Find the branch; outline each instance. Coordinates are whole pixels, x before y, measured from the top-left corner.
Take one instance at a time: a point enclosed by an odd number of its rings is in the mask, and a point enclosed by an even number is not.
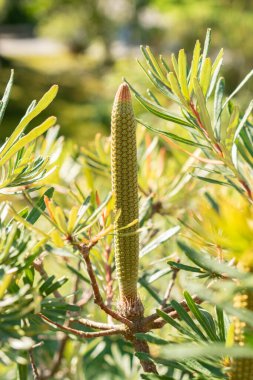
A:
[[[66,345],[69,337],[65,334],[60,343],[60,344],[59,348],[54,357],[53,362],[51,365],[51,369],[45,375],[41,376],[41,379],[39,380],[50,380],[58,371],[61,365],[65,348]]]
[[[43,261],[44,257],[43,254],[39,256],[39,257],[34,260],[33,264],[34,268],[41,276],[44,281],[46,281],[48,279],[48,275],[45,269],[44,270]],[[60,298],[62,297],[60,293],[56,290],[52,292],[56,298]]]
[[[101,323],[86,319],[82,318],[81,319],[71,318],[69,321],[69,322],[74,323],[78,323],[87,327],[89,327],[102,330],[115,329],[122,328],[125,326],[123,325],[119,325],[111,324]]]
[[[33,355],[33,352],[31,348],[28,352],[31,365],[32,369],[32,372],[34,380],[41,380],[41,378],[38,372],[38,370],[35,363]]]
[[[90,279],[92,288],[93,290],[94,298],[94,302],[108,315],[109,315],[116,320],[128,326],[128,327],[132,327],[133,323],[128,319],[122,316],[105,305],[102,298],[94,272],[92,266],[89,255],[91,248],[97,243],[92,241],[88,244],[90,245],[86,245],[74,244],[74,245],[81,253],[84,260],[86,264],[87,271]]]
[[[111,252],[111,248],[108,244],[105,249],[105,261],[106,259],[105,266],[105,270],[106,288],[106,302],[108,307],[111,307],[112,302],[113,298],[113,285],[112,270],[111,265],[109,262]]]
[[[111,329],[98,332],[86,332],[71,328],[67,326],[65,326],[51,320],[41,313],[36,314],[41,317],[44,321],[52,326],[61,330],[77,336],[81,338],[93,338],[118,334],[122,334],[124,330],[119,328],[115,329]]]
[[[167,302],[171,294],[173,287],[174,287],[178,272],[179,272],[179,269],[174,267],[173,269],[172,267],[173,273],[172,278],[168,285],[167,289],[165,293],[164,298],[162,302],[161,309],[163,309],[167,306]],[[176,263],[179,263],[180,261],[180,259],[178,257],[176,260]]]
[[[136,339],[135,338],[132,342],[135,352],[144,352],[148,354],[150,354],[150,352],[149,347],[147,342]],[[140,363],[145,373],[153,373],[158,374],[158,372],[155,364],[153,361],[149,360],[140,359]]]

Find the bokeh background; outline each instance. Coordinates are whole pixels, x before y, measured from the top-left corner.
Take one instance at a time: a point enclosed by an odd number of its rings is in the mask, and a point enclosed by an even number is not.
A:
[[[213,32],[212,53],[217,52],[220,47],[225,47],[225,66],[223,72],[226,78],[226,91],[230,92],[253,66],[253,0],[91,0],[0,0],[0,61],[1,69],[0,86],[3,90],[8,79],[10,68],[15,68],[15,83],[7,113],[1,132],[1,140],[14,128],[31,101],[39,98],[52,83],[58,83],[60,87],[59,95],[49,111],[57,116],[63,134],[85,145],[98,131],[109,135],[111,103],[118,85],[124,76],[141,90],[146,88],[146,78],[135,59],[140,57],[139,44],[149,44],[156,53],[162,53],[165,57],[183,47],[190,53],[197,38],[203,41],[207,27],[211,27]],[[244,91],[245,101],[253,90],[253,82]]]

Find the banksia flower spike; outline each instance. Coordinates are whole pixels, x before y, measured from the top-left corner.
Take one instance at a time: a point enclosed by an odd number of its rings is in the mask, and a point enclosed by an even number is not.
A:
[[[253,380],[253,358],[234,358],[231,362],[231,367],[229,375],[230,380]],[[234,343],[238,345],[243,346],[247,341],[247,336],[252,336],[253,330],[252,332],[252,327],[248,326],[246,323],[241,321],[237,318],[235,318],[234,323]],[[240,308],[245,308],[253,312],[253,291],[250,290],[244,293],[238,295],[234,299],[234,306]]]
[[[137,291],[139,250],[138,222],[130,227],[121,230],[121,228],[126,226],[138,218],[138,193],[137,170],[136,131],[136,125],[135,118],[132,106],[130,90],[127,84],[123,83],[120,86],[116,94],[112,110],[111,127],[111,143],[112,145],[111,154],[112,188],[115,198],[115,214],[121,211],[120,217],[115,223],[115,236],[114,241],[116,268],[119,285],[119,291],[120,295],[119,308],[120,313],[130,318],[135,318],[143,314],[143,308],[141,303],[138,298]]]

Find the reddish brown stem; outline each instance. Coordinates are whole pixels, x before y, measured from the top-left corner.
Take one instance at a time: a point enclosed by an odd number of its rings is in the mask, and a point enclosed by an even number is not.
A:
[[[111,324],[101,323],[86,319],[82,318],[78,319],[74,318],[71,318],[69,321],[72,323],[78,323],[83,325],[89,327],[96,329],[102,330],[115,329],[123,327],[125,325],[119,325]]]
[[[110,255],[111,251],[111,247],[110,246],[106,246],[105,251],[105,261],[106,259],[105,266],[105,270],[106,288],[106,300],[107,306],[111,308],[112,301],[113,297],[113,286],[112,269],[110,264],[109,263]]]
[[[149,354],[150,354],[149,347],[147,343],[147,342],[140,340],[134,339],[132,342],[136,353],[137,352],[143,352]],[[140,363],[145,373],[153,373],[158,374],[158,372],[156,368],[156,365],[150,360],[146,360],[140,359]]]
[[[85,332],[65,326],[51,320],[41,313],[37,314],[47,323],[61,330],[77,336],[81,338],[93,338],[118,334],[122,333],[124,331],[123,330],[119,328],[117,329],[113,329],[96,332]]]

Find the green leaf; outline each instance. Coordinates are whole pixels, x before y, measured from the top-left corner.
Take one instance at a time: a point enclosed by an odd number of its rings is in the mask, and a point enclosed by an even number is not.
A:
[[[177,141],[187,145],[198,147],[207,148],[205,149],[210,149],[210,147],[206,145],[195,142],[196,141],[189,140],[174,134],[170,132],[160,130],[152,127],[148,125],[139,119],[136,119],[136,121],[144,126],[149,130],[153,132],[158,133],[162,135],[166,136],[175,141]]]
[[[172,261],[168,261],[167,264],[169,264],[172,268],[176,268],[180,270],[183,270],[192,272],[196,273],[200,273],[202,274],[203,272],[200,268],[196,267],[189,266],[181,263],[179,263]]]
[[[178,79],[181,89],[183,95],[185,99],[189,101],[190,97],[188,88],[187,77],[187,64],[186,55],[184,49],[182,49],[179,51],[178,60]]]
[[[212,128],[210,117],[206,106],[205,98],[199,83],[197,79],[195,77],[194,82],[194,90],[197,100],[199,108],[200,118],[203,125],[208,134],[208,135],[212,142],[215,142],[215,139],[214,134]]]
[[[190,78],[189,89],[191,95],[193,88],[194,77],[195,78],[199,77],[198,76],[198,71],[200,55],[201,47],[200,42],[201,41],[197,40],[194,48],[193,55],[190,72]]]
[[[246,83],[251,77],[253,74],[253,69],[252,69],[241,82],[237,87],[231,94],[229,97],[228,96],[222,107],[223,110],[225,107],[228,103],[239,91]]]
[[[204,193],[204,194],[212,208],[217,212],[215,213],[219,213],[220,212],[220,208],[219,205],[213,197],[207,192]]]
[[[230,184],[226,182],[217,180],[212,178],[205,177],[196,175],[191,175],[194,177],[202,180],[203,181],[214,184],[217,184],[223,186],[230,186]]]
[[[148,292],[159,304],[162,304],[162,300],[159,295],[153,288],[146,280],[144,277],[143,277],[138,280],[138,281]]]
[[[177,103],[180,104],[180,103],[177,98],[171,91],[168,85],[167,85],[163,82],[155,75],[152,72],[148,71],[150,72],[146,73],[151,81],[159,91],[172,101]],[[157,103],[157,101],[154,102],[159,105],[161,105]]]
[[[135,338],[146,341],[152,344],[161,345],[167,345],[168,343],[168,341],[161,338],[153,333],[138,333],[134,335],[137,337]]]
[[[69,264],[67,264],[67,268],[73,273],[77,276],[82,280],[89,284],[90,284],[90,282],[89,278],[83,275],[80,271],[81,270],[78,270]]]
[[[177,301],[173,300],[171,302],[171,306],[176,310],[181,320],[183,320],[201,339],[202,340],[206,341],[207,339],[206,337],[198,327],[190,316],[186,311]]]
[[[234,142],[239,135],[241,131],[241,130],[246,122],[252,111],[253,107],[253,101],[252,99],[244,114],[235,132],[234,137]]]
[[[212,92],[214,88],[220,71],[223,61],[223,49],[221,49],[212,67],[211,76],[211,80],[209,88],[207,95],[207,98],[209,98],[212,93]]]
[[[0,108],[0,123],[1,123],[4,116],[5,111],[8,104],[10,94],[13,84],[14,74],[14,70],[11,70],[11,74],[8,82],[3,96],[1,101]]]
[[[214,98],[214,126],[215,134],[217,138],[218,141],[220,141],[221,133],[221,117],[222,105],[223,95],[224,97],[225,83],[224,78],[220,77],[218,81],[216,86]]]
[[[0,166],[4,165],[12,156],[25,146],[30,143],[41,135],[47,130],[54,125],[56,121],[56,117],[50,117],[40,125],[36,127],[26,135],[18,140],[4,155],[2,153],[2,157],[0,160]]]
[[[1,157],[2,156],[12,147],[14,142],[19,138],[21,134],[30,122],[46,108],[47,108],[50,103],[52,102],[56,95],[58,91],[58,87],[57,85],[53,85],[49,90],[48,92],[44,94],[44,95],[34,108],[28,113],[24,116],[12,134],[5,145],[1,153]],[[50,120],[52,118],[50,118],[46,120]]]
[[[138,93],[131,85],[129,85],[132,91],[133,91],[136,98],[146,109],[155,115],[161,118],[172,122],[181,125],[192,127],[192,124],[170,113],[162,107],[158,106],[158,105],[151,102]]]
[[[146,46],[146,50],[147,54],[151,61],[156,72],[161,79],[167,83],[168,82],[167,79],[164,74],[158,62],[151,51],[149,46]]]
[[[141,374],[141,378],[145,380],[174,380],[174,379],[165,375],[148,374]]]
[[[36,203],[34,206],[34,207],[29,213],[26,218],[26,219],[29,223],[34,224],[39,218],[42,213],[46,208],[45,202],[44,201],[44,197],[46,196],[51,199],[53,195],[54,191],[54,190],[53,186],[46,191]]]
[[[190,295],[186,290],[184,293],[184,295],[188,306],[191,311],[211,340],[212,340],[216,341],[217,339],[216,332],[212,328],[209,321],[206,317],[200,310],[198,306],[196,305],[194,301]]]
[[[251,157],[253,157],[253,143],[252,138],[248,129],[245,128],[241,130],[240,134],[241,140],[242,138],[243,144],[244,146],[247,150]]]
[[[140,257],[142,257],[153,250],[166,241],[173,236],[180,230],[180,226],[175,226],[166,231],[153,240],[153,241],[141,249],[140,253]]]
[[[170,362],[170,360],[176,360],[180,362],[183,362],[191,358],[195,359],[198,358],[205,358],[207,357],[220,358],[225,356],[241,358],[245,357],[253,358],[253,351],[252,347],[247,346],[241,347],[233,347],[227,348],[222,344],[218,343],[205,345],[194,344],[190,343],[184,344],[171,344],[166,347],[166,358],[158,357],[152,358],[155,362],[165,364]],[[146,354],[142,356],[147,358],[150,356]]]
[[[209,48],[211,39],[211,29],[209,28],[208,27],[205,40],[204,44],[203,53],[201,59],[200,74],[200,76],[205,62],[205,60],[206,60]]]
[[[188,99],[184,97],[184,96],[179,86],[178,80],[173,72],[170,72],[168,75],[168,79],[170,83],[172,90],[174,93],[178,98],[184,107],[189,108],[189,106],[187,102]]]
[[[189,336],[195,339],[195,336],[189,330],[185,328],[179,323],[172,318],[167,314],[161,310],[157,309],[156,311],[159,316],[165,321],[181,333],[182,335]]]
[[[216,307],[216,312],[218,324],[219,333],[220,337],[221,340],[225,342],[226,340],[225,324],[224,319],[224,313],[222,309],[218,307]]]
[[[190,247],[183,242],[181,241],[177,241],[177,243],[180,248],[193,263],[207,271],[211,273],[215,273],[220,275],[224,275],[225,273],[232,278],[245,278],[245,273],[240,272],[234,268],[231,267],[224,263],[219,262],[216,260],[210,258],[205,254],[201,252],[202,253],[199,253],[194,249]]]
[[[46,293],[46,289],[52,285],[55,278],[55,276],[53,275],[51,276],[49,276],[43,283],[40,287],[39,290],[42,295],[45,291]]]
[[[205,95],[206,97],[209,88],[211,77],[211,73],[212,67],[211,60],[210,58],[206,58],[204,64],[203,63],[203,68],[201,72],[200,79],[200,85],[202,89],[204,97]]]
[[[175,54],[171,54],[171,60],[175,74],[176,74],[176,75],[178,79],[179,75],[178,63],[176,59]],[[169,71],[170,73],[170,70]]]
[[[147,89],[147,92],[149,96],[157,105],[161,106],[161,105],[157,98],[154,94],[150,89]]]
[[[45,294],[48,295],[52,293],[63,286],[68,280],[68,278],[64,277],[61,278],[49,286],[47,286],[44,290]]]
[[[28,364],[17,364],[18,370],[18,380],[28,380]]]
[[[239,120],[239,116],[240,114],[238,105],[233,108],[232,114],[230,115],[230,119],[228,125],[226,133],[225,144],[226,147],[229,152],[231,152],[235,136],[236,130],[238,126]]]

